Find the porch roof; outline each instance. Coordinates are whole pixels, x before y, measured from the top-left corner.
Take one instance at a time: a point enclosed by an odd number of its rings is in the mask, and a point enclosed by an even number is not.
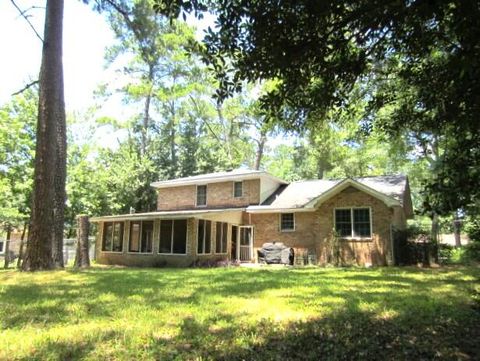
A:
[[[246,208],[220,208],[216,209],[200,209],[165,211],[161,211],[116,215],[92,217],[90,220],[91,222],[112,221],[139,220],[164,219],[176,219],[206,216],[218,215],[223,213],[240,212],[244,211]]]

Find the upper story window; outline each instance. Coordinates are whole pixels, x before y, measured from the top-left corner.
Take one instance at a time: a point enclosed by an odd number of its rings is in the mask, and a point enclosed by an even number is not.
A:
[[[153,221],[131,221],[130,226],[129,252],[138,253],[153,253]]]
[[[124,223],[125,222],[104,222],[103,228],[102,247],[102,251],[109,252],[122,252],[123,248]]]
[[[280,230],[283,231],[294,231],[295,229],[295,214],[293,213],[284,213],[280,215]]]
[[[197,188],[196,202],[196,206],[206,206],[207,202],[207,186],[205,185],[198,185]]]
[[[237,181],[235,182],[234,183],[234,198],[238,198],[243,197],[243,182],[241,181]]]
[[[341,209],[335,209],[335,229],[339,236],[345,238],[371,238],[371,225],[370,208],[343,208]]]

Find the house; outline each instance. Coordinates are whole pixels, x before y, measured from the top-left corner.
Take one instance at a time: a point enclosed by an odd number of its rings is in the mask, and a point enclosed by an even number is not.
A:
[[[97,256],[98,263],[137,266],[187,266],[197,263],[227,259],[245,262],[256,262],[258,249],[265,243],[276,241],[293,248],[297,258],[306,257],[313,263],[325,264],[332,253],[332,239],[336,240],[342,261],[346,263],[352,262],[362,265],[385,265],[395,263],[394,231],[406,229],[406,220],[414,216],[407,176],[400,175],[354,178],[339,180],[311,180],[289,183],[264,171],[240,170],[207,174],[152,183],[158,194],[157,208],[155,212],[96,217],[90,220],[98,223]]]

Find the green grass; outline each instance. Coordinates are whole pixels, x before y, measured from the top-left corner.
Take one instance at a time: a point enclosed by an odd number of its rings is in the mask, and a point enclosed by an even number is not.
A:
[[[220,268],[216,269],[129,269],[97,267],[83,272],[66,271],[30,273],[0,270],[0,360],[57,360],[90,359],[115,360],[223,359],[227,360],[312,359],[342,360],[349,359],[385,360],[450,359],[471,360],[480,359],[480,268],[474,267],[431,269],[397,268],[365,269],[323,269],[319,268],[275,269]]]

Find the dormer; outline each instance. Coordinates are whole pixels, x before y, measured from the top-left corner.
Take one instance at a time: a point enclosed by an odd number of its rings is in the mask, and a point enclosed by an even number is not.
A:
[[[246,207],[250,205],[258,205],[262,203],[280,186],[287,183],[279,178],[275,177],[264,171],[238,169],[233,171],[213,173],[195,176],[155,182],[150,185],[157,190],[158,197],[157,200],[157,210],[174,210],[197,209],[205,208],[209,209],[216,208],[239,208]]]

